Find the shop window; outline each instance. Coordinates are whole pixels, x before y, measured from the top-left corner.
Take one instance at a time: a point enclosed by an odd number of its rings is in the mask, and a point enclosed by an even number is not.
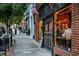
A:
[[[56,25],[55,23],[56,27],[55,30],[56,30],[55,34],[56,32],[56,39],[55,37],[56,41],[57,42],[55,42],[57,47],[61,48],[65,50],[70,51],[71,49],[71,36],[72,32],[71,27],[71,12],[69,8],[69,6],[67,9],[63,9],[63,10],[58,12],[55,17],[56,17],[55,21],[56,19]]]

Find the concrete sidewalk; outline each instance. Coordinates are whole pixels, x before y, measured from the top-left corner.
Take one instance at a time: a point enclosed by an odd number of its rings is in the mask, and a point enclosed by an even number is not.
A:
[[[38,43],[33,39],[29,38],[31,37],[24,34],[20,34],[22,35],[17,35],[12,38],[16,40],[16,43],[14,47],[14,56],[51,56],[51,52],[50,52],[47,50],[43,48],[40,48]]]

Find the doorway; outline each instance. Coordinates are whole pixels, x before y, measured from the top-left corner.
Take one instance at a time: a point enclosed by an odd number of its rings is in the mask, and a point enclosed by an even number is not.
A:
[[[44,35],[43,33],[44,37],[44,48],[48,49],[48,50],[52,51],[52,39],[53,41],[52,34],[53,26],[53,22],[52,17],[51,19],[45,20],[44,23]]]

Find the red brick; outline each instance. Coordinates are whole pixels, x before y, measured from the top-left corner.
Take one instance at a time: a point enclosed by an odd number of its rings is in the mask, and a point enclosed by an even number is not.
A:
[[[79,33],[78,35],[79,31],[79,7],[78,9],[79,5],[79,4],[72,4],[72,30],[73,32],[72,37],[73,35],[72,40],[72,55],[79,55]]]

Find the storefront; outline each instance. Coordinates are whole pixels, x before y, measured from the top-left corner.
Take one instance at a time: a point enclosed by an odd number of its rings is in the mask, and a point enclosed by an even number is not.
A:
[[[42,39],[42,25],[43,21],[40,19],[39,14],[39,10],[38,12],[40,5],[41,4],[34,4],[33,9],[34,22],[34,27],[35,25],[34,32],[35,32],[34,37],[35,40],[40,43],[40,42]]]
[[[39,11],[40,15],[38,16],[42,19],[40,20],[43,20],[43,33],[42,31],[43,35],[43,40],[42,47],[46,48],[47,49],[51,50],[51,52],[53,52],[52,48],[53,50],[54,40],[54,15],[53,15],[56,10],[60,9],[67,4],[60,4],[62,3],[58,4],[60,3],[54,4],[48,3],[50,4],[43,4],[40,9]]]
[[[42,25],[43,21],[41,20],[40,19],[36,14],[35,19],[36,17],[35,24],[35,39],[37,42],[41,42],[40,41],[42,38],[41,39],[42,35]]]
[[[54,36],[52,34],[53,30],[52,32],[53,28],[53,21],[52,17],[48,17],[50,18],[46,18],[44,21],[44,35],[43,33],[44,37],[43,36],[44,40],[44,47],[48,49],[52,50],[52,40],[53,40],[52,36]]]
[[[39,16],[40,20],[41,18],[42,24],[42,30],[41,34],[42,36],[40,37],[44,38],[42,40],[42,47],[48,49],[52,51],[52,44],[53,36],[52,31],[53,33],[52,29],[53,31],[53,21],[52,14],[52,10],[51,5],[53,4],[42,4],[42,5],[39,10],[40,15]]]
[[[43,36],[42,34],[43,39],[42,43],[42,47],[50,50],[52,52],[50,53],[54,53],[52,55],[58,51],[58,50],[55,49],[55,47],[62,48],[64,51],[65,46],[64,48],[65,44],[61,42],[63,42],[64,41],[59,38],[61,38],[61,34],[59,34],[58,34],[57,30],[58,28],[61,29],[62,33],[64,31],[64,27],[67,23],[69,28],[70,26],[71,28],[71,11],[69,7],[67,7],[71,4],[67,4],[57,3],[55,4],[42,4],[42,6],[38,9],[40,10],[38,10],[40,14],[39,15],[38,17],[37,15],[37,19],[35,23],[37,23],[36,27],[37,25],[38,27],[36,28],[39,28],[39,25],[38,25],[40,21],[38,21],[39,17],[43,22],[42,32]],[[39,31],[37,32],[39,35],[40,31],[37,29],[35,29]],[[71,47],[67,47],[70,49],[71,51]],[[36,38],[38,36],[39,37],[41,36],[37,35]],[[58,32],[60,33],[60,31]],[[57,51],[54,51],[55,50]]]
[[[54,34],[55,48],[54,48],[56,56],[57,54],[60,55],[64,54],[62,50],[69,51],[71,51],[71,42],[72,44],[71,39],[72,41],[71,36],[72,31],[71,28],[71,8],[70,7],[72,6],[69,6],[65,7],[55,13],[54,16],[55,17],[54,20]],[[58,50],[59,48],[60,50]],[[58,52],[60,51],[60,53]],[[58,48],[58,49],[57,50],[57,48]],[[66,53],[65,52],[65,54],[66,54]]]
[[[52,49],[52,55],[54,55],[59,56],[57,55],[63,56],[78,55],[79,55],[79,4],[68,4],[62,3],[64,4],[60,3],[54,3],[56,4],[52,4],[50,7],[49,4],[44,4],[40,7],[39,11],[40,15],[39,13],[39,19],[40,17],[42,21],[43,19],[43,24],[42,31],[43,29],[42,34],[43,34],[42,38],[43,36],[42,47],[43,47],[47,49],[51,49],[50,50]],[[67,32],[66,29],[67,31],[67,29],[68,27],[70,30],[66,35],[66,36],[63,34]],[[67,38],[70,37],[71,37],[71,39]],[[52,11],[52,15],[51,13]],[[70,40],[67,40],[68,39]]]

